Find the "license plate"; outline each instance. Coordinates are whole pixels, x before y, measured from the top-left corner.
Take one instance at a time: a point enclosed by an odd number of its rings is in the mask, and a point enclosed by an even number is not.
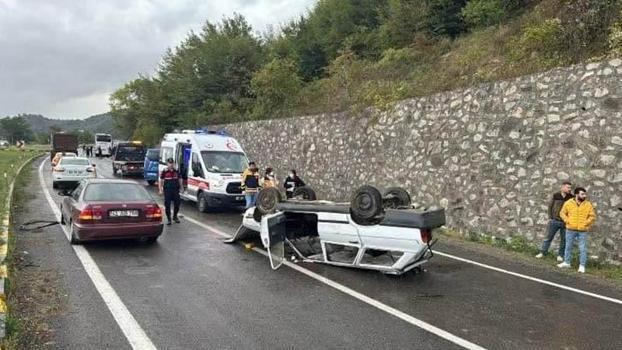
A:
[[[109,212],[110,217],[138,217],[139,215],[139,211],[137,210],[114,210]]]
[[[236,199],[236,201],[241,201],[245,199],[243,196],[238,196],[234,199]]]

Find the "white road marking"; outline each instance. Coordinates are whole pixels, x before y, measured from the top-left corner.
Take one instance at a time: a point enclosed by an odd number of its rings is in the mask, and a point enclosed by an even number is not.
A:
[[[434,253],[441,256],[471,264],[498,272],[507,274],[524,279],[558,288],[580,294],[618,304],[622,305],[622,300],[613,298],[579,289],[545,280],[511,271],[463,258],[445,253],[435,250]]]
[[[156,349],[154,345],[107,280],[85,247],[77,245],[72,246],[84,269],[88,275],[123,333],[133,349],[147,350]],[[39,166],[39,177],[40,185],[47,200],[49,205],[58,221],[60,221],[61,214],[59,209],[50,194],[43,178],[43,166],[47,161],[47,157]],[[67,238],[70,239],[70,234],[64,226],[60,225]]]
[[[285,265],[341,292],[351,296],[369,305],[381,310],[413,325],[462,347],[466,349],[475,350],[481,350],[485,348],[471,342],[421,320],[356,291],[337,282],[322,276],[303,267],[284,260]],[[192,223],[208,230],[222,237],[229,238],[231,235],[211,226],[202,223],[188,216],[184,216],[184,219]],[[254,246],[254,251],[267,257],[268,253],[264,250]]]

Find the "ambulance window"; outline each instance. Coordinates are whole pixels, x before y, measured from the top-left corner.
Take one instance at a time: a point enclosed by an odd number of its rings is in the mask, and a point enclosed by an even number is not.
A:
[[[173,148],[169,147],[162,147],[161,150],[160,155],[160,159],[162,163],[166,163],[168,158],[173,158]]]
[[[197,153],[192,153],[192,165],[191,163],[193,173],[195,177],[197,177],[204,178],[204,175],[200,160]]]

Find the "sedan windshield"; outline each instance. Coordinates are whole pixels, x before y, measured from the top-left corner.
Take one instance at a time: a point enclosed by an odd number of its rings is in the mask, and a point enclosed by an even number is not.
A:
[[[84,201],[117,201],[121,202],[132,201],[152,201],[151,195],[142,187],[136,184],[114,183],[94,183],[89,185],[85,190]]]
[[[247,165],[247,157],[242,153],[219,151],[203,151],[201,154],[205,165],[208,172],[219,173],[242,173]]]
[[[61,159],[60,164],[63,165],[82,165],[87,166],[91,165],[89,160],[85,158],[67,158],[65,157]]]

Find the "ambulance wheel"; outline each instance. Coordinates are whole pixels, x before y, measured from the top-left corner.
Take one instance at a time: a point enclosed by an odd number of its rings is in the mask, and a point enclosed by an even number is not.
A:
[[[292,196],[295,199],[301,199],[306,200],[313,201],[317,200],[317,197],[315,191],[311,188],[307,186],[302,186],[304,187],[299,187],[294,189]]]
[[[255,210],[253,212],[253,219],[257,222],[261,222],[263,215],[256,207]]]
[[[263,215],[275,213],[277,204],[283,200],[280,191],[276,188],[272,187],[261,190],[257,195],[256,202],[256,211],[258,211]]]
[[[207,213],[209,210],[209,206],[207,196],[204,192],[201,192],[198,197],[197,206],[198,210],[203,213]]]
[[[405,189],[398,187],[391,187],[386,190],[383,197],[383,204],[385,209],[387,208],[396,209],[402,207],[410,206],[412,202],[411,203],[411,198],[409,194]]]
[[[366,226],[375,225],[381,222],[384,217],[384,212],[382,196],[380,192],[375,187],[369,186],[362,186],[357,189],[351,197],[350,206],[350,214],[354,222],[360,225]]]

